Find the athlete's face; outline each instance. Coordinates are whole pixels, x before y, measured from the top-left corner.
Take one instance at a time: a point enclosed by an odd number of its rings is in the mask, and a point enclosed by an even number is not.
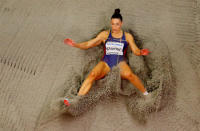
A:
[[[121,30],[122,23],[123,23],[120,19],[116,18],[112,18],[111,21],[112,30],[115,32],[117,32]]]

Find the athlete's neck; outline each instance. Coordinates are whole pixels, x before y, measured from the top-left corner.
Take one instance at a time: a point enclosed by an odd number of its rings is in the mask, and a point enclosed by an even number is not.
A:
[[[121,34],[122,30],[121,29],[119,30],[115,31],[117,30],[113,31],[112,29],[112,33],[117,35],[120,34]]]
[[[122,30],[116,31],[117,30],[113,31],[113,29],[111,34],[113,38],[122,38],[122,34],[123,36],[122,32],[121,34]]]

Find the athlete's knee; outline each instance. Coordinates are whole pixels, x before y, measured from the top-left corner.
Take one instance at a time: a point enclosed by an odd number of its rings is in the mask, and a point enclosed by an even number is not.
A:
[[[95,71],[91,71],[91,74],[90,72],[89,77],[94,78],[92,79],[96,79],[98,77],[98,73]]]
[[[134,79],[135,77],[135,75],[131,72],[124,72],[123,75],[124,78],[129,79]]]

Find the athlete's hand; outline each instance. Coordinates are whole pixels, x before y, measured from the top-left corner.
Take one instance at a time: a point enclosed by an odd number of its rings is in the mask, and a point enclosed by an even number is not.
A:
[[[150,53],[152,53],[147,49],[143,49],[140,51],[141,55],[145,55],[145,56],[149,54]]]
[[[64,40],[64,43],[69,45],[73,47],[75,46],[75,42],[72,40],[68,38]]]

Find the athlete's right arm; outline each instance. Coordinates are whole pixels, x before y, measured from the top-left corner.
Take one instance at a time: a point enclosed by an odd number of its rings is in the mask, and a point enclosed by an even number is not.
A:
[[[103,41],[105,37],[103,36],[105,36],[105,32],[103,31],[101,32],[97,35],[97,37],[85,42],[73,44],[75,45],[73,46],[81,49],[86,49],[94,47],[100,45]]]

